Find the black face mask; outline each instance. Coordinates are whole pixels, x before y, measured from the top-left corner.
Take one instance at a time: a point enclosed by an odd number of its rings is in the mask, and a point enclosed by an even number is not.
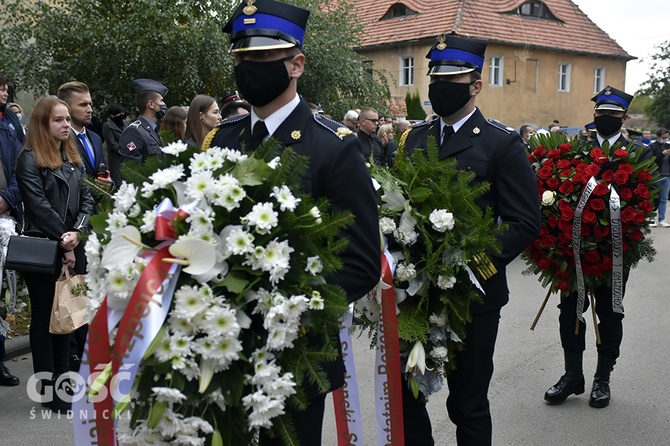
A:
[[[607,115],[603,115],[594,117],[594,122],[596,129],[600,135],[606,137],[611,136],[618,132],[621,128],[623,124],[623,118]]]
[[[124,124],[124,115],[117,115],[119,116],[111,117],[112,122],[113,122],[120,128],[122,128]]]
[[[164,116],[166,113],[168,109],[166,105],[165,104],[161,104],[160,106],[160,110],[156,112],[156,116],[158,120],[161,120]]]
[[[274,61],[266,62],[262,62],[243,60],[234,67],[234,72],[236,83],[242,96],[253,106],[260,107],[267,105],[275,99],[288,88],[291,80],[284,62],[290,60],[296,56],[289,56]]]
[[[439,81],[429,84],[429,98],[431,102],[433,110],[440,116],[444,117],[452,115],[465,106],[471,98],[470,87],[475,81],[468,83],[461,83],[442,81]]]

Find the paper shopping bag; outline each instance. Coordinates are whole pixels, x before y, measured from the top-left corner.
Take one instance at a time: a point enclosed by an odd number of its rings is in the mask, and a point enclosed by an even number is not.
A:
[[[85,275],[70,274],[70,268],[64,265],[60,276],[56,283],[54,298],[49,329],[50,333],[55,334],[69,334],[87,323],[87,286],[85,280]]]

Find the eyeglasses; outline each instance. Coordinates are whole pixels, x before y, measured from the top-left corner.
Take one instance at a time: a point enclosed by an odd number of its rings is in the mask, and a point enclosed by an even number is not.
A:
[[[376,124],[380,123],[378,118],[377,119],[373,119],[362,117],[359,119],[364,119],[372,122]]]

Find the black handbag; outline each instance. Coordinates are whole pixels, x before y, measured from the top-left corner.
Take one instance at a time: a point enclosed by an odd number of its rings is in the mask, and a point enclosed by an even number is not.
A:
[[[10,270],[42,274],[55,275],[60,266],[58,261],[58,241],[45,238],[20,235],[21,236],[11,236],[8,245],[4,268]]]

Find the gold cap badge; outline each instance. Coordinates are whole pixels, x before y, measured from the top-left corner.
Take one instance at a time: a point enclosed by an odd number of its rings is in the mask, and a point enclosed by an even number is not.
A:
[[[301,134],[300,130],[293,130],[291,134],[291,138],[294,140],[298,140],[301,138]]]
[[[444,35],[440,35],[438,38],[438,44],[436,48],[441,51],[447,48],[446,40],[446,36]]]
[[[605,90],[605,95],[610,95],[612,94],[611,89],[611,87],[607,86]]]
[[[257,8],[258,7],[254,6],[255,0],[247,0],[247,4],[248,5],[243,8],[243,13],[246,15],[252,15],[257,12]]]
[[[478,134],[480,133],[480,129],[478,127],[474,127],[476,128],[473,128],[473,133],[477,135]]]

